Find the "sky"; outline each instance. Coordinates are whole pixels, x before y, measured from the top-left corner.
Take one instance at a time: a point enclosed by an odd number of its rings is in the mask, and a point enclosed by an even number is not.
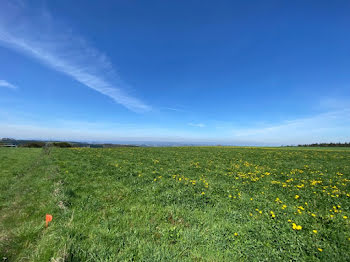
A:
[[[109,142],[132,141],[147,141],[193,143],[212,143],[238,145],[290,145],[320,142],[350,142],[350,1],[345,1],[181,1],[140,1],[128,0],[106,1],[39,1],[1,0],[0,5],[0,137],[31,139]]]

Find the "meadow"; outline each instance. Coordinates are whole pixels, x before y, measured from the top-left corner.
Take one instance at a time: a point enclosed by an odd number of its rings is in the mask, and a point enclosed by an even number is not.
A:
[[[96,149],[83,148],[61,149],[0,148],[0,258],[4,261],[350,261],[350,150],[337,148],[250,148],[228,147],[173,147],[169,148],[130,148]],[[45,214],[52,214],[53,220],[45,228]]]

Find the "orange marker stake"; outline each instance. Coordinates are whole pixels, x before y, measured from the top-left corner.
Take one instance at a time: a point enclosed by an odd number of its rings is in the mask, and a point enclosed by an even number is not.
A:
[[[46,227],[48,227],[49,222],[53,221],[52,220],[52,215],[48,214],[46,214]]]

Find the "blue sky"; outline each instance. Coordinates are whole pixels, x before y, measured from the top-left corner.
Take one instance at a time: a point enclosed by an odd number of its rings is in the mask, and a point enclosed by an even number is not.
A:
[[[320,142],[341,142],[350,141],[350,1],[111,1],[0,1],[0,137],[76,140],[85,141],[142,141],[207,142],[242,145],[272,145]]]

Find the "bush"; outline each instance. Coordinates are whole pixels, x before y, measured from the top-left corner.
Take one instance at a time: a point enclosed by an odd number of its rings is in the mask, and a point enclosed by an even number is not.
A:
[[[40,148],[44,147],[46,143],[44,142],[30,142],[26,143],[22,145],[21,146],[21,147],[36,148]]]
[[[69,143],[67,142],[66,142],[55,142],[54,141],[53,146],[63,148],[68,148],[73,146]]]

